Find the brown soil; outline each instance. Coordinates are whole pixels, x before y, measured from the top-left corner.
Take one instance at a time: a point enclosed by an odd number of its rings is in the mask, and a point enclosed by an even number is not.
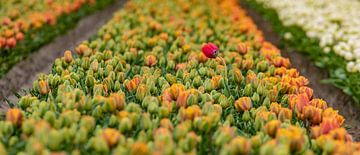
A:
[[[80,20],[78,24],[74,29],[63,35],[58,37],[52,42],[48,45],[44,46],[37,51],[32,54],[26,59],[15,65],[0,81],[0,103],[4,103],[0,105],[0,113],[3,113],[8,108],[8,104],[5,102],[5,98],[13,102],[17,102],[17,98],[13,92],[18,92],[22,94],[21,90],[26,90],[32,87],[32,83],[37,77],[38,73],[49,73],[53,62],[55,61],[55,59],[62,56],[64,51],[68,49],[74,49],[75,46],[83,41],[88,39],[91,35],[95,34],[102,25],[111,18],[113,13],[123,6],[125,0],[117,0],[114,4],[104,9],[94,13]]]
[[[355,141],[360,141],[360,108],[351,98],[351,97],[345,94],[339,89],[329,84],[325,84],[320,82],[323,78],[324,79],[328,78],[328,74],[326,70],[321,69],[315,66],[308,58],[292,49],[289,47],[285,47],[282,51],[282,56],[289,58],[291,62],[293,67],[298,69],[302,75],[309,79],[310,82],[309,87],[313,88],[315,97],[324,99],[328,104],[330,106],[339,111],[339,113],[345,117],[346,121],[345,126],[350,134],[352,134]],[[249,8],[244,4],[240,2],[241,6],[247,11],[249,16],[254,20],[260,30],[262,30],[266,39],[267,40],[276,45],[279,46],[281,41],[281,37],[275,32],[273,30],[270,22],[266,20],[253,10]]]

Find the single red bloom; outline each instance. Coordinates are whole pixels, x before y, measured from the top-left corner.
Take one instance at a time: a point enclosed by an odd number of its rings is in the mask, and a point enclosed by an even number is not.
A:
[[[205,56],[209,58],[216,58],[219,52],[219,48],[214,44],[209,42],[209,43],[203,45],[202,47],[202,51]]]

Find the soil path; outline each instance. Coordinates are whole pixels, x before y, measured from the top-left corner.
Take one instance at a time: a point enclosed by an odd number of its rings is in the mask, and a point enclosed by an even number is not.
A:
[[[297,52],[289,47],[285,47],[282,51],[282,56],[289,58],[291,62],[293,67],[299,70],[302,75],[309,79],[310,83],[309,86],[314,89],[314,93],[315,97],[324,99],[328,104],[330,106],[339,111],[339,113],[345,117],[345,126],[350,134],[352,134],[355,141],[360,141],[360,108],[351,98],[351,97],[345,94],[339,89],[329,84],[325,84],[320,82],[323,78],[324,79],[328,78],[328,73],[324,70],[317,67],[305,56]],[[260,30],[262,30],[266,39],[279,47],[281,41],[281,37],[275,32],[273,30],[270,22],[261,17],[261,15],[256,12],[248,7],[244,3],[240,1],[240,5],[247,11],[249,16],[254,20]]]
[[[38,73],[49,73],[52,65],[56,58],[61,57],[64,51],[68,49],[74,49],[75,46],[83,41],[88,39],[91,35],[95,34],[102,25],[110,19],[112,18],[113,13],[122,7],[125,1],[126,0],[117,0],[114,4],[104,9],[98,11],[80,20],[75,28],[69,31],[65,34],[56,38],[54,41],[46,45],[41,48],[36,52],[32,53],[28,58],[15,65],[0,81],[0,113],[5,111],[8,107],[8,106],[4,99],[6,98],[11,101],[16,102],[17,98],[15,97],[13,92],[19,92],[24,89],[25,90],[32,87],[32,83],[37,77]]]

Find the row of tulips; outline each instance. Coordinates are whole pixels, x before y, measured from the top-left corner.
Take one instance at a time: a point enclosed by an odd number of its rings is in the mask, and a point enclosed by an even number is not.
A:
[[[313,96],[313,90],[307,86],[308,80],[291,67],[288,59],[281,57],[280,52],[276,47],[264,40],[262,34],[253,22],[239,6],[235,0],[174,0],[170,1],[154,0],[128,1],[125,7],[114,15],[111,21],[102,27],[94,39],[82,43],[73,51],[65,51],[64,56],[55,60],[50,74],[39,75],[28,95],[22,96],[18,103],[10,103],[11,107],[6,114],[6,120],[0,122],[0,154],[52,154],[131,154],[136,155],[159,154],[270,154],[355,154],[360,152],[360,143],[355,143],[343,127],[344,119],[337,111],[327,106],[326,102]]]
[[[358,16],[360,16],[358,9],[360,5],[359,1],[339,1],[329,0],[307,1],[306,0],[292,1],[260,0],[246,0],[245,3],[261,14],[272,23],[274,30],[280,34],[285,45],[294,48],[310,57],[316,65],[328,71],[330,77],[323,82],[331,83],[341,89],[347,94],[353,97],[354,101],[360,104],[360,85],[359,81],[360,77],[360,44],[358,43],[360,31],[357,28],[360,22]]]
[[[110,4],[114,0],[105,0],[101,1],[93,0],[33,0],[27,1],[11,0],[8,0],[1,2],[0,11],[0,77],[6,73],[11,67],[13,65],[24,58],[30,53],[37,49],[41,46],[49,42],[58,35],[65,33],[69,29],[75,26],[77,21],[82,17],[90,13],[100,9]]]

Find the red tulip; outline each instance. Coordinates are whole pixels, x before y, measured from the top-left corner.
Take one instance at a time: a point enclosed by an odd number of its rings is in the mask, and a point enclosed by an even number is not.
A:
[[[219,48],[215,45],[212,43],[206,43],[208,44],[204,44],[202,47],[202,51],[205,56],[209,58],[213,58],[217,57],[217,56],[219,52]]]

